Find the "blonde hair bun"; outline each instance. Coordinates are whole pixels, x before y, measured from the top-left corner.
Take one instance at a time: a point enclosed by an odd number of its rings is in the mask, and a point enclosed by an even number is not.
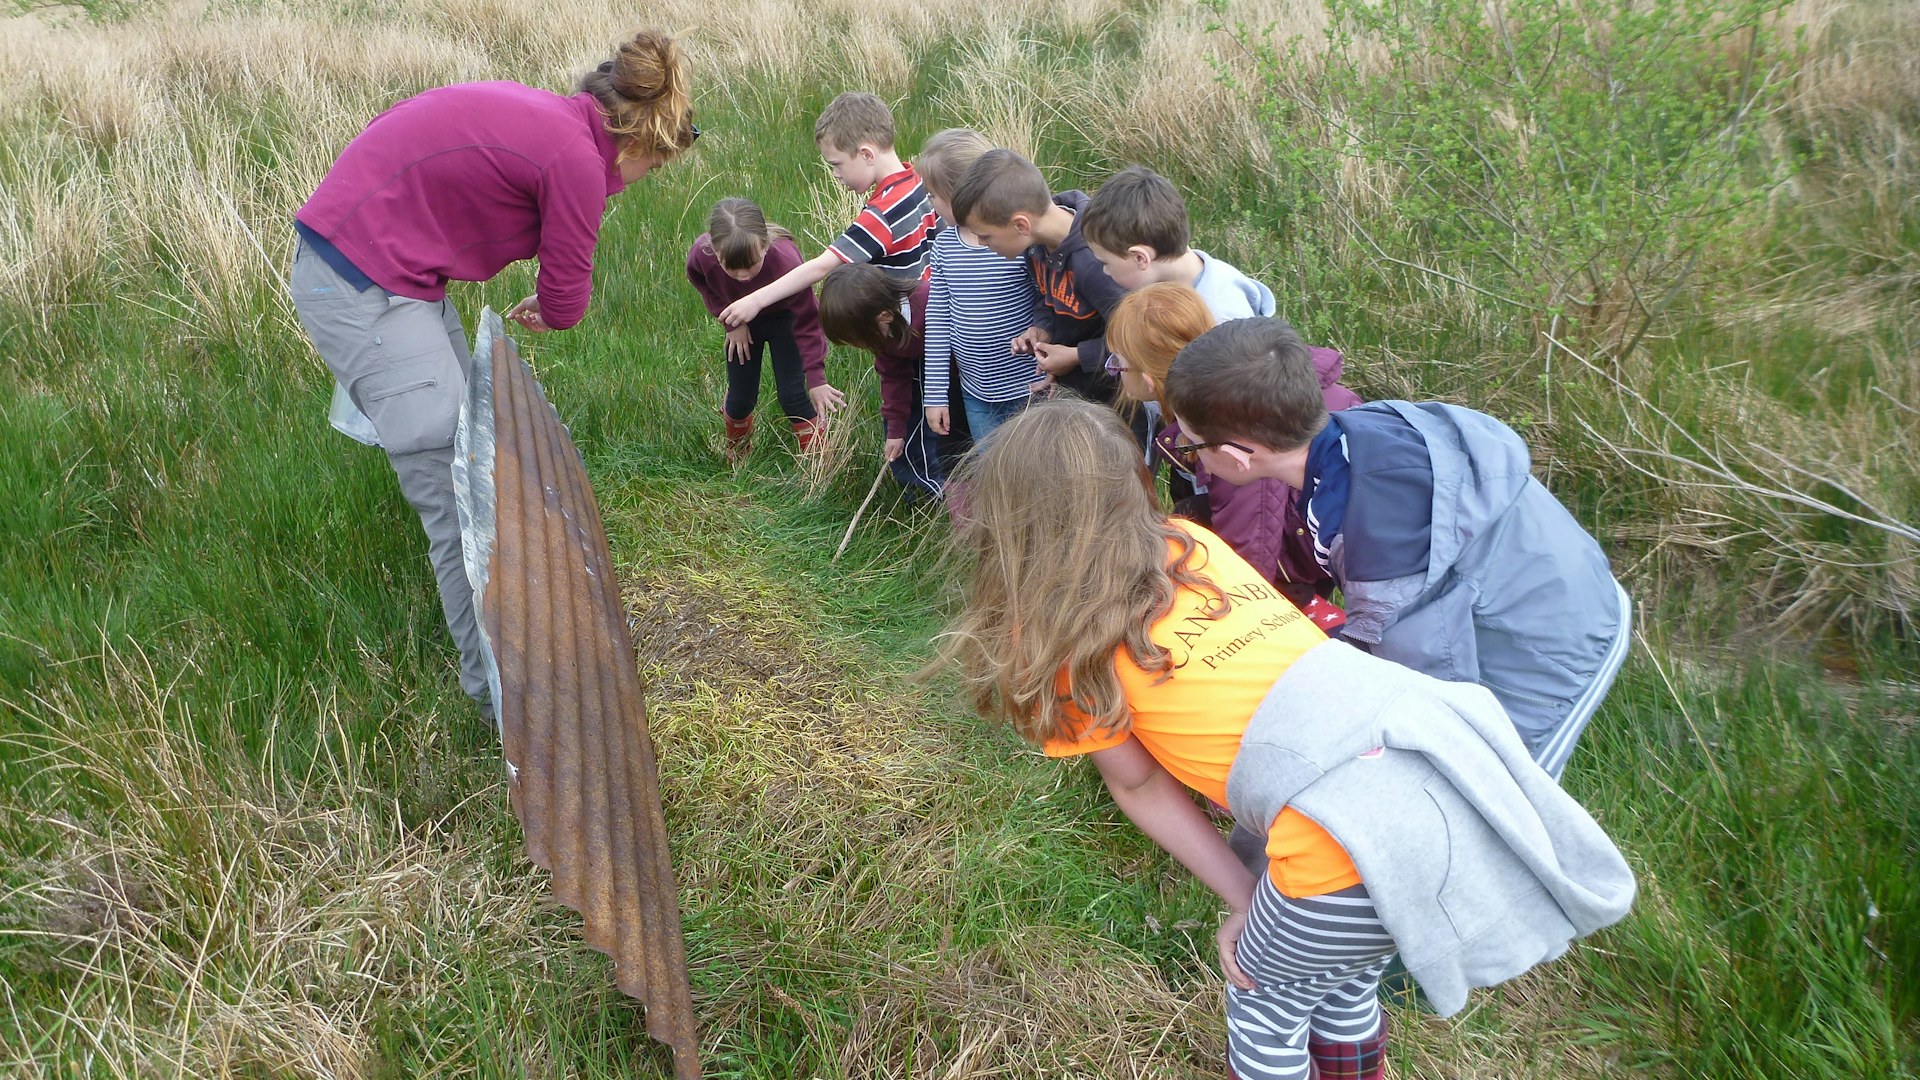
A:
[[[642,29],[617,47],[612,57],[581,77],[579,90],[592,94],[607,115],[606,128],[622,145],[622,159],[644,154],[658,154],[667,159],[690,147],[693,138],[690,81],[685,57],[676,40],[661,30]]]
[[[685,63],[676,42],[659,31],[643,30],[618,47],[612,62],[612,86],[615,91],[638,104],[647,104],[676,93],[687,96]]]

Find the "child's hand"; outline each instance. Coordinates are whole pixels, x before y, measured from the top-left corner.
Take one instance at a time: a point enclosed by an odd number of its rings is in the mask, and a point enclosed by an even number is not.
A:
[[[759,315],[765,306],[756,299],[757,293],[735,301],[727,306],[719,315],[720,321],[732,328],[743,327]]]
[[[931,407],[924,410],[924,419],[929,429],[942,436],[949,434],[950,424],[950,409],[946,407]]]
[[[551,329],[541,317],[537,295],[527,297],[513,306],[504,317],[531,331],[538,332],[546,332]]]
[[[1237,964],[1237,945],[1244,933],[1249,913],[1245,910],[1232,912],[1223,922],[1216,935],[1222,971],[1229,982],[1236,987],[1245,991],[1255,991],[1258,985]]]
[[[1010,342],[1010,353],[1017,355],[1033,354],[1035,344],[1048,341],[1049,335],[1040,327],[1035,325],[1029,327]]]
[[[829,384],[823,384],[809,388],[808,393],[816,412],[822,416],[829,415],[845,405],[845,395]]]
[[[725,355],[730,362],[741,364],[747,363],[751,355],[751,330],[743,325],[731,328],[726,332]]]
[[[904,452],[905,440],[889,438],[885,441],[883,449],[883,457],[886,462],[891,462],[899,458]]]
[[[1056,377],[1077,367],[1079,363],[1079,351],[1077,345],[1055,345],[1043,342],[1036,342],[1032,348],[1040,371],[1049,376]]]

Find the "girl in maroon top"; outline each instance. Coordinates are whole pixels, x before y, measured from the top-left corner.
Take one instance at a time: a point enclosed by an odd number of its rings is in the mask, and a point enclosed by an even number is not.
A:
[[[820,430],[819,417],[840,408],[845,396],[825,381],[824,365],[827,343],[811,288],[765,308],[753,320],[726,331],[728,389],[722,409],[727,459],[738,463],[749,450],[754,411],[760,390],[762,348],[771,355],[776,391],[803,453],[809,449]],[[758,205],[744,198],[722,199],[711,211],[708,232],[701,235],[687,252],[687,275],[715,319],[730,303],[785,275],[803,261],[789,231],[768,223]]]
[[[822,281],[819,301],[822,324],[832,342],[873,352],[881,390],[881,412],[885,428],[883,455],[910,498],[941,496],[947,468],[970,443],[962,425],[956,422],[947,436],[937,435],[924,422],[921,398],[925,358],[924,327],[929,288],[926,279],[896,276],[868,262],[835,267]],[[958,385],[957,374],[951,372],[950,387]]]

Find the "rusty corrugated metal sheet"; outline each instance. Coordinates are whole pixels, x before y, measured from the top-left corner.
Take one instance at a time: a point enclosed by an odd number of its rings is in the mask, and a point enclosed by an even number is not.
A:
[[[648,1034],[673,1048],[677,1078],[691,1080],[700,1074],[688,973],[655,763],[632,646],[602,522],[579,456],[558,416],[493,313],[487,312],[482,326],[474,376],[456,472],[462,485],[463,522],[483,627],[495,660],[495,694],[514,808],[524,830],[529,858],[551,872],[555,898],[582,913],[586,942],[612,958],[618,987],[645,1004]]]

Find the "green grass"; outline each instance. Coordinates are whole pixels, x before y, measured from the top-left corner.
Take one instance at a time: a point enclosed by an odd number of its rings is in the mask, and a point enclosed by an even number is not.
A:
[[[80,280],[57,312],[0,304],[0,702],[0,1071],[26,1076],[653,1076],[668,1062],[521,853],[493,742],[460,693],[419,535],[382,459],[325,427],[329,381],[263,279],[242,317],[207,318],[180,279],[192,260],[123,252]],[[713,199],[744,193],[817,245],[811,115],[840,86],[739,85],[703,99],[701,150],[620,197],[606,227],[593,311],[581,329],[524,344],[588,463],[635,617],[676,862],[707,1075],[726,1077],[917,1075],[1217,1076],[1222,1042],[1211,940],[1216,903],[1122,820],[1088,769],[1045,761],[966,713],[945,685],[911,681],[946,603],[936,561],[944,520],[883,498],[837,564],[829,560],[872,474],[879,437],[873,378],[860,357],[836,349],[828,373],[855,400],[859,456],[814,494],[771,424],[738,472],[714,453],[720,336],[679,271]],[[1920,789],[1913,646],[1880,629],[1809,642],[1756,636],[1745,558],[1671,559],[1646,535],[1607,535],[1652,601],[1645,636],[1566,781],[1623,845],[1644,886],[1633,917],[1446,1023],[1403,1013],[1392,1053],[1395,1075],[1912,1077],[1920,1067]],[[1363,389],[1452,394],[1505,413],[1559,448],[1554,477],[1590,524],[1648,520],[1647,491],[1546,418],[1506,328],[1459,307],[1414,305],[1423,281],[1360,261],[1307,261],[1252,174],[1192,195],[1200,241],[1270,280],[1306,327],[1346,348]],[[1850,405],[1877,376],[1851,342],[1815,327],[1736,339],[1762,374],[1760,390],[1792,415]],[[1644,392],[1711,402],[1689,365],[1729,340],[1705,323],[1657,349]],[[921,42],[905,141],[957,121],[920,104],[949,86],[954,42]],[[1039,144],[1067,180],[1091,189],[1112,154],[1057,116]],[[1128,54],[1140,30],[1124,20],[1103,36],[1034,46],[1063,65]],[[468,317],[531,291],[525,268],[453,294]],[[247,167],[269,173],[290,153],[269,123],[246,121]],[[1787,378],[1797,356],[1824,357],[1825,383]],[[282,116],[278,106],[219,100],[231,115]],[[279,258],[291,239],[273,222],[260,235]],[[1911,329],[1883,322],[1872,332],[1898,347]]]

